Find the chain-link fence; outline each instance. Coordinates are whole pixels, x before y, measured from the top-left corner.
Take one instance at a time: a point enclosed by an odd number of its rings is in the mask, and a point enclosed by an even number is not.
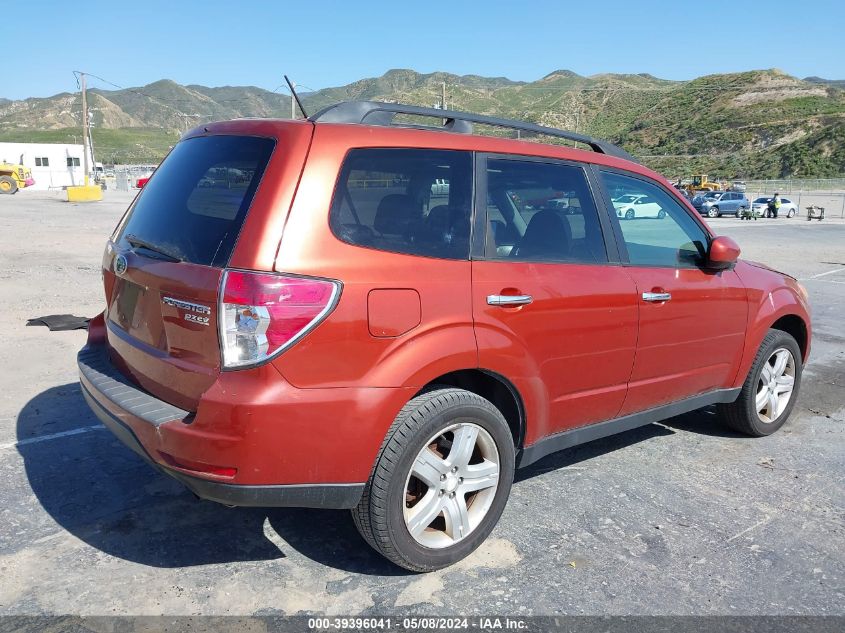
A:
[[[752,180],[746,181],[746,196],[752,201],[762,198],[771,197],[775,192],[797,204],[799,216],[807,216],[807,207],[812,205],[825,208],[825,218],[845,218],[845,177],[842,178],[816,179],[792,179]],[[113,171],[108,169],[107,186],[120,191],[130,191],[134,189],[137,179],[151,174],[154,166],[148,165],[115,165]],[[375,186],[380,183],[368,183],[368,186]]]
[[[748,183],[746,196],[753,202],[761,198],[770,198],[776,193],[796,204],[799,216],[806,216],[808,212],[806,208],[812,206],[825,208],[825,218],[845,218],[845,191],[806,190],[796,187],[782,187],[777,184],[789,181],[761,181],[767,183],[766,188],[761,188],[756,184]]]
[[[759,198],[767,198],[779,193],[782,197],[786,197],[797,205],[799,215],[807,217],[807,207],[813,206],[825,208],[825,217],[832,218],[845,218],[845,177],[835,178],[750,180],[746,182],[746,196],[753,201]]]
[[[782,194],[794,194],[800,192],[828,192],[841,194],[845,193],[845,177],[839,178],[813,179],[783,179],[761,180],[752,180],[746,181],[748,191],[763,191],[778,192]]]
[[[113,170],[108,170],[109,172],[113,171],[113,175],[108,172],[106,181],[109,188],[113,188],[119,191],[129,191],[134,189],[137,179],[151,174],[154,166],[144,165],[115,165]],[[108,182],[113,179],[113,182]]]

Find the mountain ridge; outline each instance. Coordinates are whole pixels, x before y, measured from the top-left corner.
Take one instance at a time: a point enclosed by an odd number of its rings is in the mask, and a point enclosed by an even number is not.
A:
[[[845,92],[837,85],[842,82],[811,77],[802,80],[775,69],[708,75],[685,81],[663,80],[647,73],[583,75],[559,68],[532,82],[443,72],[419,73],[410,69],[394,68],[380,76],[300,94],[308,113],[343,100],[386,100],[429,106],[439,104],[444,81],[448,107],[574,130],[616,142],[650,166],[671,176],[699,172],[731,177],[837,176],[845,173]],[[140,87],[89,90],[95,148],[106,159],[143,162],[159,160],[185,129],[213,120],[246,117],[290,118],[290,96],[254,86],[205,86],[162,79]],[[79,95],[66,92],[51,96],[16,100],[0,99],[0,140],[67,139],[82,125]]]

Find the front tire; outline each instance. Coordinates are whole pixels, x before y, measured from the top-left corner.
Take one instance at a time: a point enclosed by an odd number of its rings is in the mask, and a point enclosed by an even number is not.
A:
[[[11,177],[7,176],[0,176],[0,194],[13,194],[17,192],[18,188],[17,182]]]
[[[732,403],[719,405],[719,410],[726,424],[735,431],[754,437],[760,437],[772,434],[784,425],[791,413],[798,395],[803,367],[801,352],[797,342],[789,333],[770,328],[763,340],[738,398]]]
[[[707,214],[709,218],[716,218],[720,216],[720,213],[718,207],[712,207],[708,210]]]
[[[628,220],[633,220],[635,217],[635,213],[633,209],[628,209],[625,213],[625,219]]]
[[[431,571],[448,566],[468,556],[484,541],[498,522],[508,498],[513,478],[515,455],[513,438],[504,417],[489,401],[471,392],[453,388],[438,388],[415,397],[403,407],[388,432],[361,500],[352,512],[354,523],[368,544],[394,563],[412,571]]]

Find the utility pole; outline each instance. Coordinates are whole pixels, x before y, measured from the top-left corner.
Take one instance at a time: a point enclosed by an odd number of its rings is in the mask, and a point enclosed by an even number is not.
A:
[[[446,82],[444,81],[441,85],[441,109],[445,110],[447,109],[446,96]]]
[[[95,174],[95,180],[97,179],[96,160],[95,161],[94,146],[91,126],[89,122],[88,136],[91,164],[93,170]]]
[[[574,132],[578,134],[581,111],[581,107],[580,104],[576,112],[575,128]],[[577,143],[573,140],[572,145],[573,149],[578,147]]]
[[[190,118],[200,118],[201,115],[197,114],[191,114],[179,112],[176,114],[183,119],[184,129],[185,133],[188,131],[189,121]]]
[[[86,78],[84,73],[80,73],[82,105],[83,135],[83,154],[84,176],[84,185],[89,186],[89,172],[88,149],[89,128],[87,102],[86,87]]]

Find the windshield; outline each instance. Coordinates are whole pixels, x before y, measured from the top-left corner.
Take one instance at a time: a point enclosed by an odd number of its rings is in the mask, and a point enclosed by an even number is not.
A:
[[[615,201],[622,203],[632,203],[636,201],[639,197],[639,196],[632,195],[628,194],[629,195],[624,195],[616,199],[618,200]]]
[[[220,268],[226,265],[274,145],[273,139],[236,136],[208,136],[188,139],[177,144],[143,189],[120,230],[119,239],[128,247],[142,242],[148,249],[166,253],[178,260]]]

